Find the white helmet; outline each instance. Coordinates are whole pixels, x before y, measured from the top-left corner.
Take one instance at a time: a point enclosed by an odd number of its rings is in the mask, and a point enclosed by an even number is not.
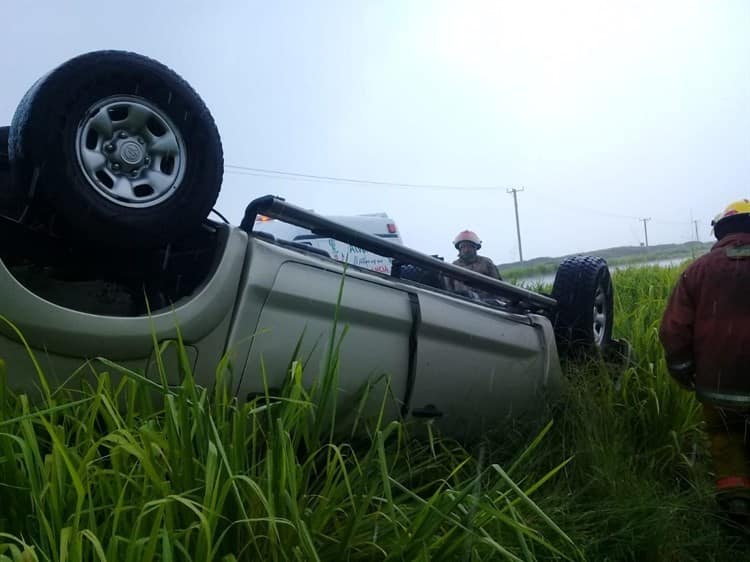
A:
[[[482,242],[477,235],[477,234],[472,231],[468,230],[464,230],[458,234],[455,238],[453,242],[454,247],[458,248],[459,243],[465,241],[471,242],[475,245],[477,249],[481,249]]]

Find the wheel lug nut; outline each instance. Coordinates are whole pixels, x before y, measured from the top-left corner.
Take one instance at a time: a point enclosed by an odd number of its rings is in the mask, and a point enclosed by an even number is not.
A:
[[[121,165],[118,163],[116,162],[112,164],[112,168],[114,171],[118,171],[121,169]]]
[[[107,143],[105,146],[105,150],[108,152],[110,152],[114,151],[114,145],[110,143]]]
[[[137,142],[140,144],[144,144],[145,142],[143,138],[139,137],[137,137]]]
[[[124,131],[120,131],[118,135],[120,137],[118,138],[124,139],[128,137],[128,134]]]
[[[146,156],[144,160],[144,162],[147,166],[148,165],[151,163],[151,158],[147,156]]]

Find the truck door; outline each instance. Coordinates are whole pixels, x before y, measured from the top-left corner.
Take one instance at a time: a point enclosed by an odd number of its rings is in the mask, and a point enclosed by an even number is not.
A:
[[[342,273],[305,263],[286,261],[280,265],[259,316],[246,366],[240,396],[262,391],[261,359],[271,387],[281,387],[296,344],[302,338],[299,358],[306,363],[304,382],[307,387],[322,376],[331,334]],[[389,377],[394,398],[389,405],[389,415],[394,418],[400,409],[406,390],[412,315],[408,294],[392,286],[368,279],[366,274],[357,277],[355,272],[349,272],[344,283],[339,318],[339,331],[346,325],[339,361],[339,411],[350,409],[357,404],[359,393],[366,383],[383,375]],[[379,405],[383,397],[384,384],[380,384],[373,395],[370,412]]]
[[[546,332],[543,324],[535,322],[531,316],[513,314],[447,296],[424,291],[419,294],[421,320],[418,329],[418,345],[415,382],[409,401],[409,410],[413,417],[434,417],[443,429],[453,435],[466,435],[482,431],[504,417],[520,415],[543,404],[543,397],[556,354],[554,343],[546,340],[553,335]]]

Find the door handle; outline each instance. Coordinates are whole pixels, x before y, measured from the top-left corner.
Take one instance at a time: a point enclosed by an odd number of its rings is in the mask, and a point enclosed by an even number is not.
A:
[[[411,415],[416,418],[440,418],[443,416],[443,412],[438,409],[432,404],[429,404],[422,408],[416,408],[411,411]]]

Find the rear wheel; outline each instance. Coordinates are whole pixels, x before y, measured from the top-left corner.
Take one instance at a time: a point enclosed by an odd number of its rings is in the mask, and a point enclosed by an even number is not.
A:
[[[20,199],[17,192],[13,189],[8,152],[8,147],[9,127],[0,127],[0,215],[8,216],[15,219],[19,213]]]
[[[8,145],[9,127],[5,126],[0,128],[0,170],[7,170],[9,165],[8,158]]]
[[[9,151],[15,179],[33,194],[33,201],[60,218],[78,236],[104,244],[125,247],[152,247],[166,243],[197,227],[210,211],[218,196],[223,173],[223,157],[219,135],[210,113],[196,92],[177,74],[162,64],[141,55],[117,51],[100,51],[85,54],[67,61],[34,84],[19,105],[11,125]]]
[[[555,321],[555,331],[559,348],[568,355],[577,356],[601,352],[612,342],[613,306],[613,291],[610,274],[606,261],[602,258],[585,256],[574,256],[563,261],[559,267],[555,277],[552,293],[558,304],[558,309]]]

